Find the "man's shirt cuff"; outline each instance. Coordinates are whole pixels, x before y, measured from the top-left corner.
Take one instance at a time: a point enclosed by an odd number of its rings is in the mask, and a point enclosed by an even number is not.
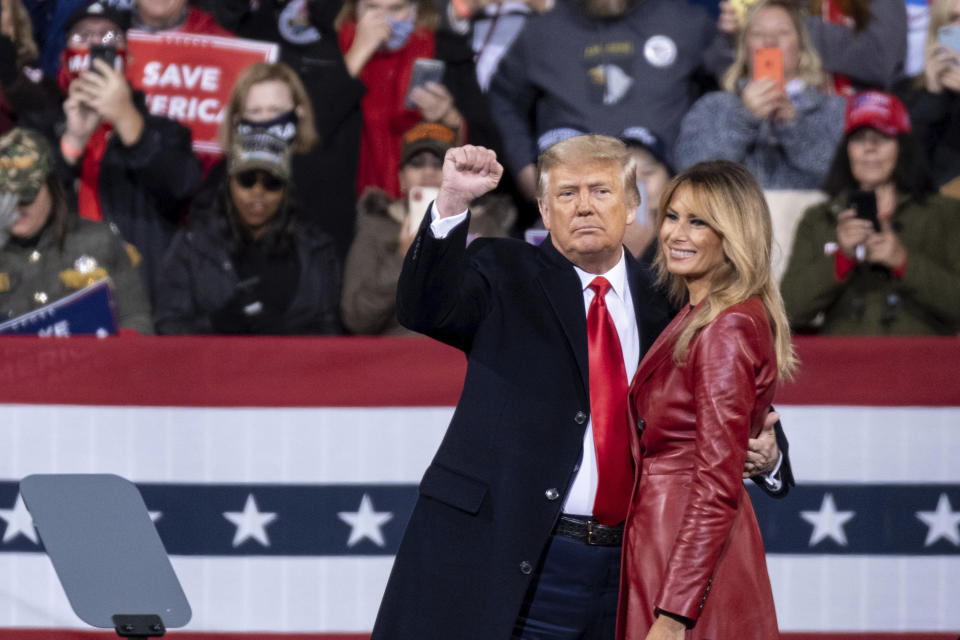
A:
[[[445,218],[439,218],[435,206],[435,202],[430,205],[431,222],[430,227],[432,236],[437,239],[441,239],[446,238],[453,229],[466,219],[468,211],[465,210],[459,214]]]
[[[783,461],[783,453],[779,452],[778,460],[773,470],[769,474],[764,476],[763,479],[765,484],[770,490],[775,492],[781,490],[783,482],[779,476],[779,472]]]

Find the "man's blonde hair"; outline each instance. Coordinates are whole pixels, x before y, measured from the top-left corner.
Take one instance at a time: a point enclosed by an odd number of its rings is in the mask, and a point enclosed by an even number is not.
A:
[[[640,203],[640,197],[636,181],[636,162],[624,142],[612,137],[594,134],[573,136],[548,147],[540,156],[538,162],[538,174],[537,197],[543,200],[549,188],[549,173],[558,166],[579,166],[608,163],[619,167],[622,171],[625,199],[628,206],[635,207]]]

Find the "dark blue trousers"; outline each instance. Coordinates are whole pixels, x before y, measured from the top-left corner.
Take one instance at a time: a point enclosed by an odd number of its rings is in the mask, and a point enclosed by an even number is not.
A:
[[[512,640],[614,640],[620,572],[621,547],[592,546],[566,537],[553,535],[538,566],[514,629]]]

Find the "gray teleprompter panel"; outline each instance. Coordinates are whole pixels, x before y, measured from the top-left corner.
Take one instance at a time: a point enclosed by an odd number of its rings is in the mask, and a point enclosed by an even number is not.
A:
[[[158,614],[167,628],[183,627],[191,619],[191,609],[138,489],[124,478],[110,474],[39,474],[26,477],[20,483],[21,493],[74,612],[85,622],[95,627],[113,628],[112,616],[116,614]]]

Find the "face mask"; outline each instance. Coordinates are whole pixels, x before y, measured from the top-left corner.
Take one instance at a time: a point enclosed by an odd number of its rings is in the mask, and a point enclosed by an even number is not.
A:
[[[241,135],[250,133],[265,132],[269,133],[283,140],[289,144],[295,139],[298,120],[298,116],[295,110],[291,110],[271,120],[258,122],[242,119],[238,123],[236,129],[237,133]]]
[[[414,19],[398,21],[389,20],[391,31],[390,36],[385,46],[389,51],[395,51],[403,47],[407,42],[414,29]]]

